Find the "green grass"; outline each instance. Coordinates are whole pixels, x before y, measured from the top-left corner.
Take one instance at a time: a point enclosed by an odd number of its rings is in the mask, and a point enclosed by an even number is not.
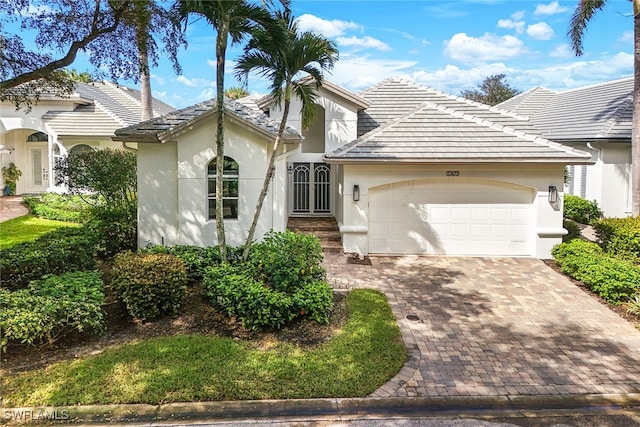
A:
[[[0,223],[0,250],[8,248],[16,244],[27,241],[31,241],[46,233],[62,227],[77,227],[78,224],[60,221],[43,219],[30,215],[26,215]]]
[[[359,397],[371,393],[395,375],[405,363],[406,351],[397,325],[384,295],[373,290],[354,290],[348,296],[349,319],[341,332],[330,341],[316,348],[305,350],[289,344],[279,344],[268,350],[253,349],[246,343],[226,338],[186,335],[158,338],[110,349],[98,355],[54,364],[44,369],[18,374],[2,380],[4,406],[46,406],[86,404],[148,403],[155,404],[170,402],[191,401],[308,398],[331,397]]]

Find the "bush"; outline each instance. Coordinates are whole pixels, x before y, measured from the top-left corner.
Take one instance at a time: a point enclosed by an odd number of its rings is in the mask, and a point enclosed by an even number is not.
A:
[[[618,304],[624,302],[637,293],[640,287],[640,268],[626,261],[609,256],[597,244],[576,239],[569,242],[558,245],[552,250],[552,254],[563,272],[578,280],[582,281],[587,287],[598,294],[609,303]]]
[[[316,281],[324,280],[326,271],[322,265],[323,252],[318,238],[312,235],[287,231],[278,233],[272,232],[267,233],[262,242],[253,245],[248,261],[255,275],[277,290],[287,291],[291,288],[297,288]]]
[[[138,254],[131,252],[124,252],[115,256],[112,272],[112,284],[118,296],[125,304],[129,313],[135,319],[144,321],[156,318],[163,314],[173,315],[177,313],[184,299],[186,293],[187,275],[186,268],[181,260],[171,254]]]
[[[563,207],[564,217],[583,224],[590,224],[598,220],[602,217],[602,212],[599,208],[596,201],[589,201],[580,197],[571,195],[564,195],[564,205]]]
[[[0,289],[0,328],[3,332],[0,348],[6,347],[8,341],[14,340],[29,344],[43,343],[51,343],[60,336],[74,330],[78,332],[101,332],[104,328],[104,313],[102,309],[104,302],[103,284],[98,271],[70,272],[60,275],[47,275],[40,280],[31,282],[28,288],[12,291]]]
[[[108,258],[112,257],[118,253],[126,251],[135,251],[137,247],[137,209],[136,205],[127,206],[123,208],[111,206],[105,204],[92,207],[90,213],[91,216],[87,226],[95,233],[97,241],[96,254],[102,258]]]
[[[563,222],[563,227],[569,232],[565,236],[561,237],[563,242],[567,242],[581,237],[581,232],[578,224],[571,220],[565,219]]]
[[[33,241],[21,243],[1,251],[0,256],[1,285],[10,289],[17,289],[26,287],[30,281],[37,280],[48,274],[60,274],[73,271],[90,270],[95,268],[94,252],[95,248],[95,236],[85,228],[61,228],[44,235]]]
[[[194,283],[202,281],[206,267],[214,266],[219,264],[221,260],[219,247],[201,247],[181,245],[170,247],[159,245],[150,245],[145,248],[141,249],[139,253],[161,253],[174,255],[183,261],[188,273],[189,283]],[[228,260],[232,263],[237,262],[241,259],[242,249],[240,248],[227,247]]]
[[[312,236],[290,232],[276,233],[270,232],[262,242],[254,245],[248,262],[234,265],[223,265],[206,268],[203,281],[206,294],[214,305],[242,321],[243,325],[248,329],[257,330],[267,327],[277,329],[296,318],[304,316],[321,323],[327,323],[333,306],[333,296],[331,288],[324,280],[325,270],[322,266],[322,251],[318,239]]]
[[[24,202],[28,207],[31,212],[39,217],[47,219],[79,223],[84,221],[87,218],[90,205],[77,195],[64,195],[53,193],[46,193],[38,197],[24,197]],[[82,196],[91,200],[95,201],[95,197],[89,196]]]
[[[604,250],[611,255],[636,264],[640,264],[640,217],[631,217],[627,218],[610,218],[602,219],[594,224],[594,228]]]

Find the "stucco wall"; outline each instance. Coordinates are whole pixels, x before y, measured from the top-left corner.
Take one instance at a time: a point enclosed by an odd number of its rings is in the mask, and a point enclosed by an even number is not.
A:
[[[141,144],[138,155],[139,177],[139,244],[160,243],[163,236],[165,245],[185,245],[208,246],[217,244],[215,220],[209,220],[207,210],[207,167],[209,162],[215,158],[215,121],[208,121],[179,136],[178,141],[165,144]],[[234,124],[228,123],[225,130],[225,154],[239,163],[239,204],[238,219],[225,219],[225,231],[227,244],[235,246],[244,244],[264,179],[271,141],[256,136]],[[255,237],[257,241],[271,228],[280,230],[284,229],[285,193],[279,190],[287,167],[279,161],[271,188],[279,186],[274,204],[274,191],[270,191],[263,205]],[[274,212],[279,214],[278,220],[274,220]]]
[[[430,178],[445,178],[447,171],[454,170],[459,171],[460,178],[469,179],[476,178],[514,184],[531,188],[534,193],[531,216],[532,247],[530,255],[540,258],[549,258],[551,249],[555,244],[560,243],[563,232],[562,225],[562,207],[561,202],[553,206],[548,201],[548,186],[555,185],[561,192],[563,179],[563,165],[544,165],[536,166],[506,165],[345,165],[343,182],[344,198],[342,225],[343,243],[346,252],[368,253],[369,195],[370,188],[402,181]],[[356,183],[360,188],[360,201],[354,202],[352,197],[353,187]]]

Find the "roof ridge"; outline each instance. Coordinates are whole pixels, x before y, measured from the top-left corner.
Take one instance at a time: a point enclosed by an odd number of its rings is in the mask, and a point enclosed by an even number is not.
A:
[[[563,94],[580,90],[588,89],[596,87],[603,86],[624,81],[625,80],[634,79],[634,76],[626,76],[628,77],[618,78],[618,79],[601,82],[595,83],[589,85],[572,88],[557,92],[555,93],[559,93]]]
[[[117,122],[124,126],[128,126],[128,123],[125,121],[119,116],[112,111],[99,101],[94,99],[93,102],[94,105],[104,111],[107,115],[111,117]]]
[[[110,87],[116,91],[122,96],[131,101],[141,110],[137,112],[141,114],[143,106],[142,101],[133,96],[126,92],[130,89],[126,86],[119,85],[119,84],[107,81],[103,81],[104,85]],[[152,110],[155,117],[155,111],[153,108],[153,102],[154,98],[151,95],[152,103]],[[126,108],[129,108],[125,105],[122,105]],[[124,87],[128,90],[123,90]]]
[[[407,80],[408,81],[402,81],[413,86],[436,94],[447,98],[453,100],[494,112],[519,120],[526,121],[531,119],[527,116],[520,115],[512,111],[495,106],[492,106],[462,97],[458,95],[451,94],[438,89],[437,89]]]
[[[539,135],[535,135],[512,127],[498,124],[490,120],[476,116],[472,114],[461,112],[439,104],[435,104],[434,107],[439,111],[443,111],[466,120],[472,121],[478,124],[489,127],[489,128],[516,136],[520,137],[531,142],[548,146],[571,154],[580,155],[579,152],[587,155],[582,157],[590,157],[590,155],[574,148],[569,147],[559,143],[551,141]]]
[[[631,92],[625,99],[616,109],[612,115],[612,117],[605,122],[602,127],[602,132],[596,134],[596,137],[605,137],[612,129],[618,121],[618,119],[622,113],[633,101],[634,96]]]

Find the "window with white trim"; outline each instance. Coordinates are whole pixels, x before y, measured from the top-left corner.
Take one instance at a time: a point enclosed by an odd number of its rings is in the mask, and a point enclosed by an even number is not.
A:
[[[239,168],[238,164],[233,158],[225,156],[224,159],[223,184],[223,218],[228,219],[238,219],[239,181]],[[216,158],[209,162],[207,170],[208,200],[208,219],[216,219]]]

